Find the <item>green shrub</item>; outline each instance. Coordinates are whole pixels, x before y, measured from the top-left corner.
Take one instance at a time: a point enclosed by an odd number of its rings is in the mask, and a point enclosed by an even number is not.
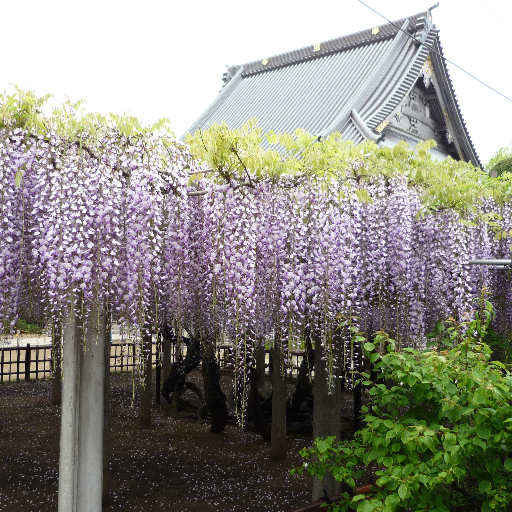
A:
[[[445,322],[437,321],[433,331],[425,336],[432,341],[427,346],[435,346],[438,350],[442,348],[450,348],[460,343],[464,336],[462,326],[457,324],[452,317]],[[504,335],[498,334],[494,329],[487,327],[483,336],[481,336],[481,341],[488,345],[492,353],[492,360],[497,360],[508,366],[512,364],[512,334]]]
[[[501,176],[504,172],[512,172],[512,156],[509,156],[498,162],[493,166],[490,170],[491,173],[496,172],[497,177]]]
[[[15,324],[14,328],[15,330],[19,330],[25,332],[34,333],[38,333],[42,331],[42,328],[38,325],[31,323],[30,323],[23,319],[18,319]]]
[[[365,344],[382,383],[372,384],[364,374],[364,384],[370,386],[370,403],[364,409],[364,428],[356,433],[353,441],[334,442],[334,438],[316,439],[313,448],[303,450],[301,454],[307,461],[292,473],[307,473],[321,477],[328,471],[353,490],[370,467],[378,468],[376,485],[370,495],[344,493],[341,501],[329,509],[338,512],[352,510],[363,512],[480,510],[484,512],[512,510],[512,376],[501,362],[491,362],[491,349],[483,342],[492,314],[492,306],[482,298],[474,320],[450,327],[453,336],[462,336],[462,341],[449,349],[421,352],[411,349],[396,352],[394,342],[383,333],[378,333],[374,343]],[[381,356],[375,349],[381,342],[388,346],[388,352]],[[396,383],[390,390],[383,381]]]
[[[505,336],[497,334],[493,329],[489,329],[484,339],[484,341],[490,348],[492,352],[492,359],[497,360],[505,364],[509,369],[512,362],[512,342],[511,335]]]

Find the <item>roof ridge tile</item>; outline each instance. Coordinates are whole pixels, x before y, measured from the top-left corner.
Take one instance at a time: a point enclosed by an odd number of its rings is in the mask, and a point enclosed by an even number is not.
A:
[[[366,29],[326,41],[320,42],[320,50],[314,51],[314,44],[258,60],[243,64],[244,69],[243,76],[245,77],[305,61],[322,57],[323,56],[378,42],[395,37],[406,20],[410,20],[410,25],[415,32],[422,27],[426,18],[426,12],[422,12],[396,21],[379,26],[379,30],[378,34],[372,34],[372,28]]]

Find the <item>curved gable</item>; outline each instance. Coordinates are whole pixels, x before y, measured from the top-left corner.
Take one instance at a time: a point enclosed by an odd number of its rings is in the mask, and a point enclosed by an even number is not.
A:
[[[344,138],[357,142],[366,139],[392,145],[403,139],[413,145],[426,138],[435,138],[439,147],[434,152],[438,158],[452,157],[472,162],[476,167],[480,164],[463,120],[443,58],[435,53],[443,54],[438,31],[432,23],[431,12],[427,11],[398,21],[285,53],[229,68],[224,79],[225,85],[215,100],[187,131],[193,133],[199,128],[206,128],[212,124],[225,122],[232,129],[241,127],[248,119],[255,118],[264,132],[270,131],[291,133],[299,127],[315,135],[326,136],[334,132],[340,132]]]

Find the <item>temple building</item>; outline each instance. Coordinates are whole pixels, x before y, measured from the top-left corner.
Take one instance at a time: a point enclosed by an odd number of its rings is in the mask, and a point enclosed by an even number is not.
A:
[[[300,127],[315,135],[325,137],[334,132],[340,132],[343,138],[357,143],[370,139],[381,145],[392,146],[404,140],[413,148],[421,140],[434,139],[438,146],[430,151],[435,158],[442,160],[449,156],[455,159],[470,162],[477,167],[481,165],[464,122],[443,57],[439,34],[429,10],[410,17],[348,35],[249,63],[229,67],[224,75],[222,90],[210,106],[190,127],[186,133],[193,133],[199,128],[206,128],[214,123],[226,122],[230,129],[240,128],[248,119],[256,118],[263,132],[291,132]]]

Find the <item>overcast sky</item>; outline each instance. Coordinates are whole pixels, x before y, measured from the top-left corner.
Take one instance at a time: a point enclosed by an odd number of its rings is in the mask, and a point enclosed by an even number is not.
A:
[[[356,0],[261,0],[248,2],[229,0],[183,2],[174,0],[90,0],[86,2],[47,0],[2,0],[2,38],[0,68],[0,89],[9,89],[11,83],[40,94],[51,93],[58,99],[86,100],[88,111],[130,113],[146,125],[167,116],[176,134],[181,135],[212,102],[220,89],[225,66],[252,61],[386,23],[383,19]],[[512,0],[440,0],[440,6],[433,11],[433,20],[439,29],[445,57],[512,99]],[[471,137],[482,162],[486,162],[499,148],[512,142],[512,102],[498,95],[452,66],[448,65],[456,94]],[[436,0],[364,0],[372,7],[393,21],[426,10]]]

